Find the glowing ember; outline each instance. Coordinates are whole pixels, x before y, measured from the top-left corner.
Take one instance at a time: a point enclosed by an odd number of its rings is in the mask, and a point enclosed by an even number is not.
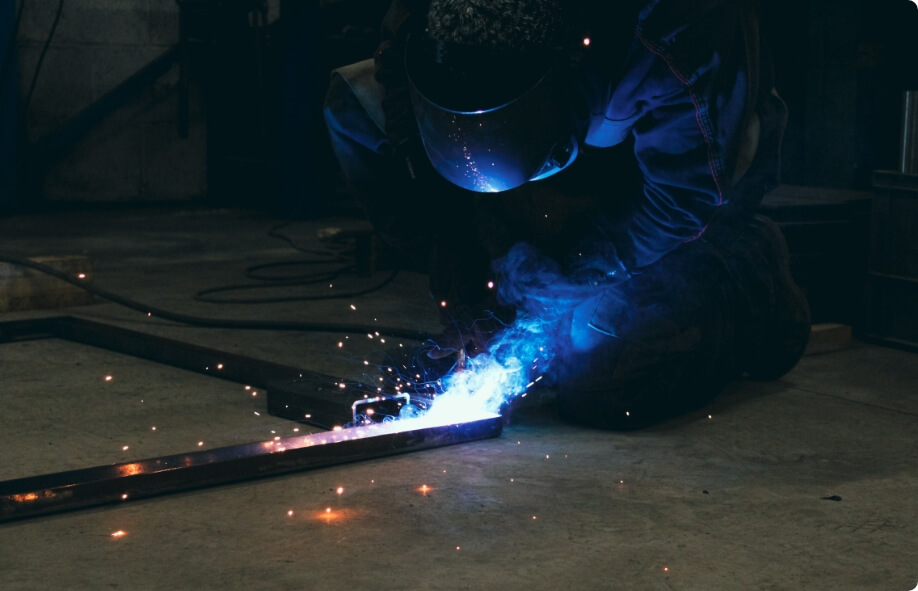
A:
[[[116,531],[111,533],[111,537],[117,539],[117,538],[121,538],[127,535],[127,534],[128,533],[123,530],[118,530]]]

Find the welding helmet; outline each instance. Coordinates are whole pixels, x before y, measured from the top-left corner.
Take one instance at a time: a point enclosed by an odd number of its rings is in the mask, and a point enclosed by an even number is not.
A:
[[[443,41],[413,35],[406,44],[406,67],[414,112],[425,151],[436,171],[454,185],[476,192],[499,192],[515,188],[527,182],[544,179],[568,167],[579,154],[575,118],[572,113],[564,61],[550,50],[511,51]]]

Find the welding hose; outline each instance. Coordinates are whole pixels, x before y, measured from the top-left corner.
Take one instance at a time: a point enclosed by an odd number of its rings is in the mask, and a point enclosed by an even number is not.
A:
[[[400,338],[422,341],[433,338],[431,334],[421,331],[392,327],[372,325],[322,323],[318,322],[290,322],[243,320],[212,318],[204,318],[177,313],[144,304],[95,286],[81,279],[47,265],[25,258],[0,253],[0,262],[32,269],[74,285],[97,297],[143,313],[150,317],[154,317],[196,327],[233,329],[344,333],[360,334],[371,333]]]

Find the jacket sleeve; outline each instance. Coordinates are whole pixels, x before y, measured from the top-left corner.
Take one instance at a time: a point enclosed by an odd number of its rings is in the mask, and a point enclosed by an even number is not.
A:
[[[626,74],[612,93],[604,118],[608,122],[628,122],[634,141],[634,154],[643,177],[643,194],[633,199],[631,213],[605,232],[614,242],[619,256],[629,271],[637,271],[655,262],[681,244],[698,238],[704,233],[714,213],[727,199],[736,161],[735,153],[748,115],[749,77],[738,26],[718,19],[713,30],[704,23],[668,36],[648,36],[639,26],[630,52]],[[610,187],[610,198],[614,198],[614,178]]]

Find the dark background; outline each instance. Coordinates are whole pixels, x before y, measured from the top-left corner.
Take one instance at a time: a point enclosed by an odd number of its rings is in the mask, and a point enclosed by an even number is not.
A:
[[[377,41],[378,25],[389,3],[379,0],[306,1],[302,0],[184,0],[159,4],[159,11],[134,15],[138,31],[151,22],[159,28],[112,46],[112,52],[87,56],[98,64],[130,46],[132,60],[122,59],[121,75],[101,83],[101,65],[90,71],[92,94],[82,97],[79,64],[64,64],[55,52],[68,52],[71,62],[86,36],[71,31],[95,31],[93,42],[124,36],[105,29],[97,14],[85,14],[65,0],[59,25],[48,43],[58,0],[26,0],[21,26],[14,30],[14,10],[6,3],[0,18],[0,46],[20,49],[6,69],[2,94],[0,168],[3,180],[0,205],[6,213],[88,205],[184,201],[199,205],[251,207],[299,218],[315,217],[347,202],[321,117],[321,104],[331,68],[371,56]],[[773,0],[764,4],[764,30],[775,60],[778,89],[789,106],[790,118],[783,151],[783,183],[846,189],[869,189],[873,170],[896,166],[902,90],[918,87],[914,42],[918,28],[918,9],[909,0]],[[141,55],[158,35],[151,56],[179,49],[162,73],[136,78],[150,60]],[[138,142],[148,144],[141,155],[127,162],[121,154],[132,151]],[[142,120],[146,130],[139,139],[126,132]],[[107,96],[132,81],[135,85],[115,98]],[[117,180],[107,182],[113,168],[121,172]],[[118,130],[99,133],[115,120]],[[86,153],[98,154],[87,162],[79,160]],[[108,27],[121,25],[111,16]],[[43,63],[35,56],[47,50]]]

